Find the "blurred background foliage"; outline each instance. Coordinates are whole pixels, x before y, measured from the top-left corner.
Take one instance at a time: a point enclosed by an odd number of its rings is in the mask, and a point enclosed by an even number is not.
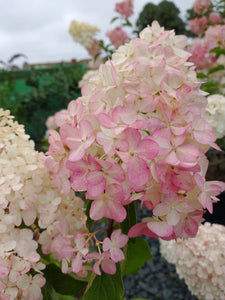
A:
[[[2,70],[0,73],[0,107],[4,109],[9,109],[11,113],[20,124],[24,124],[26,133],[34,140],[37,149],[40,149],[41,144],[46,131],[45,123],[48,117],[65,108],[72,99],[77,99],[80,95],[80,89],[78,86],[78,82],[80,81],[87,69],[86,65],[82,63],[78,63],[75,65],[66,65],[60,64],[50,68],[37,69],[33,68],[29,70],[24,70],[16,71],[11,69],[9,70]]]
[[[136,27],[137,29],[135,31],[137,34],[143,30],[146,26],[150,24],[155,20],[157,20],[161,26],[165,26],[163,27],[168,30],[174,29],[177,35],[178,34],[188,34],[188,31],[186,29],[186,25],[184,21],[179,17],[180,11],[177,7],[173,2],[164,0],[157,5],[150,3],[146,4],[140,14],[136,22]]]

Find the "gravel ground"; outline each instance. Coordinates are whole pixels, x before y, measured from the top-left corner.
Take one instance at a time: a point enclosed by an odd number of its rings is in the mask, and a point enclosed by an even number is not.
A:
[[[169,263],[160,255],[159,248],[159,241],[153,238],[145,237],[145,239],[149,244],[151,252],[153,256],[152,260],[146,262],[142,269],[137,273],[133,275],[124,276],[125,296],[127,300],[130,300],[134,298],[146,298],[152,300],[197,300],[196,296],[192,296],[187,287],[184,281],[179,279],[178,275],[176,273],[175,266]]]

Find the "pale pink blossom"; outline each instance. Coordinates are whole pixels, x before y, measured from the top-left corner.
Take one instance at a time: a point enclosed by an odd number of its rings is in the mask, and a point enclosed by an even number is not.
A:
[[[74,109],[69,118],[74,122],[65,121],[60,127],[56,141],[64,146],[64,150],[60,147],[54,147],[48,152],[48,156],[54,158],[54,162],[62,165],[69,171],[70,185],[74,190],[86,191],[85,198],[91,201],[90,216],[93,220],[99,220],[104,217],[115,220],[120,223],[126,218],[126,211],[124,206],[139,199],[154,216],[130,228],[129,236],[134,237],[143,233],[156,238],[160,237],[167,240],[179,237],[195,236],[206,207],[211,210],[210,206],[201,200],[202,193],[208,193],[208,184],[211,192],[211,182],[203,186],[197,185],[195,177],[199,175],[205,178],[204,166],[207,161],[205,154],[210,146],[218,148],[214,143],[215,139],[211,126],[205,121],[204,116],[207,103],[205,95],[200,89],[201,83],[197,78],[193,63],[189,62],[190,53],[185,50],[186,38],[176,36],[174,31],[167,31],[160,27],[157,21],[142,31],[139,38],[134,38],[128,43],[122,46],[112,55],[112,59],[101,65],[98,71],[82,89],[82,95],[77,101],[82,110]],[[57,226],[58,230],[65,230],[69,226],[60,221]],[[223,188],[222,184],[218,182],[219,189],[212,191],[213,196]],[[215,40],[219,41],[223,35],[220,31]],[[61,173],[56,171],[52,177],[56,177]],[[208,31],[207,37],[216,32]],[[97,263],[96,271],[101,263]]]
[[[87,259],[91,260],[95,260],[96,262],[94,263],[93,270],[97,275],[101,275],[101,272],[100,267],[104,272],[112,275],[116,273],[116,265],[114,261],[110,259],[110,252],[108,251],[106,251],[102,253],[93,252],[87,255]]]
[[[207,20],[206,16],[201,16],[203,17],[192,19],[188,24],[188,25],[190,29],[194,34],[199,35],[203,34],[205,30],[206,29],[208,24],[208,20]]]
[[[124,260],[125,258],[125,257],[122,250],[120,248],[124,247],[128,241],[128,237],[125,235],[121,233],[121,229],[117,229],[119,230],[116,230],[112,233],[110,238],[106,237],[103,241],[103,251],[110,251],[111,258],[114,262],[118,262]]]
[[[38,274],[33,277],[31,275],[27,275],[25,274],[20,277],[17,283],[17,286],[20,288],[25,299],[34,300],[42,299],[41,289],[45,284],[46,281],[42,275]]]
[[[90,213],[91,218],[94,220],[99,220],[104,217],[111,219],[111,218],[117,221],[117,222],[121,222],[126,218],[127,212],[126,214],[126,210],[123,206],[123,203],[124,195],[122,187],[118,184],[112,184],[107,186],[104,193],[100,195],[95,197],[90,197],[89,195],[89,198],[94,200],[91,206]]]
[[[194,12],[198,14],[203,14],[207,12],[207,11],[210,6],[211,2],[211,0],[195,0],[194,5],[193,3]]]
[[[123,17],[128,18],[133,14],[133,0],[124,0],[124,1],[116,3],[115,7],[115,11],[122,15]]]
[[[90,56],[94,57],[98,54],[100,53],[101,49],[100,44],[99,46],[99,41],[97,39],[93,39],[92,43],[90,47],[86,47],[87,50]]]
[[[114,45],[116,49],[120,46],[124,44],[125,42],[129,40],[129,38],[127,34],[123,29],[119,28],[115,28],[115,29],[108,31],[107,31],[106,35],[110,40],[112,44],[113,45]]]
[[[221,16],[218,14],[214,12],[210,12],[209,16],[209,20],[214,24],[217,24],[221,22],[222,20]]]

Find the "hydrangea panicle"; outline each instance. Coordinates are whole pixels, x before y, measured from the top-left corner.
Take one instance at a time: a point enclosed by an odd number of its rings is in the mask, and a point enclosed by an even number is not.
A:
[[[192,294],[196,296],[201,300],[223,300],[225,293],[225,255],[224,257],[225,249],[225,227],[222,225],[205,223],[200,225],[196,237],[184,240],[179,238],[175,241],[166,241],[160,240],[160,251],[161,253],[169,263],[175,264],[176,270],[180,278],[183,278]]]
[[[185,237],[197,235],[198,226],[202,219],[205,208],[211,209],[214,197],[225,189],[225,183],[206,183],[203,163],[206,152],[210,146],[217,148],[214,142],[215,138],[211,127],[204,118],[207,101],[204,94],[200,89],[201,82],[197,79],[194,65],[188,61],[191,54],[185,50],[187,39],[181,36],[176,36],[174,31],[166,31],[156,21],[140,33],[140,38],[134,38],[128,43],[118,48],[110,60],[103,64],[85,85],[82,90],[82,96],[76,100],[82,107],[82,114],[76,110],[70,117],[73,123],[66,122],[59,127],[60,139],[64,147],[65,154],[60,159],[56,152],[49,151],[48,155],[53,158],[56,163],[70,172],[67,176],[70,181],[71,188],[80,191],[86,191],[85,197],[92,201],[90,212],[90,217],[95,220],[99,220],[104,217],[115,220],[120,223],[126,218],[126,211],[124,206],[139,199],[154,214],[130,229],[129,236],[134,237],[143,233],[152,236],[169,240],[181,236]],[[95,269],[106,262],[112,265],[107,254],[98,253]],[[204,182],[203,186],[198,183],[200,176]],[[61,175],[56,171],[53,178]],[[107,245],[105,249],[109,249],[109,239]]]

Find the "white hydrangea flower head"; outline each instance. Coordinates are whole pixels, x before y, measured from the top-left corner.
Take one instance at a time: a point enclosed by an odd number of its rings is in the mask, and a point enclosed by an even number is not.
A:
[[[53,184],[51,179],[51,175],[46,167],[44,159],[45,154],[35,151],[33,141],[29,140],[29,136],[25,134],[24,126],[17,123],[10,114],[11,113],[0,108],[0,271],[1,275],[0,286],[0,299],[8,299],[15,300],[23,296],[23,299],[42,300],[41,287],[45,284],[45,280],[41,271],[45,267],[39,260],[41,256],[37,253],[38,243],[41,244],[43,252],[49,253],[52,241],[59,235],[72,235],[77,231],[83,232],[85,228],[86,217],[83,210],[83,201],[79,198],[75,196],[73,190],[66,195],[61,194]],[[22,283],[25,279],[30,280],[35,283],[30,289],[28,294],[26,286]],[[27,228],[20,229],[22,222]],[[39,226],[33,225],[36,219]],[[36,296],[34,290],[39,290]],[[46,240],[41,236],[46,236]],[[32,297],[29,295],[33,291]]]
[[[93,41],[93,37],[94,37],[96,33],[100,31],[100,29],[96,26],[91,25],[86,22],[79,22],[75,20],[73,20],[70,25],[69,30],[70,35],[72,36],[74,41],[81,44],[82,45],[87,48],[91,47]]]
[[[225,136],[225,97],[222,95],[218,94],[214,94],[207,97],[208,101],[208,104],[207,104],[205,117],[206,119],[212,127],[213,131],[217,138],[221,138]]]
[[[225,290],[225,228],[223,225],[206,223],[204,225],[200,225],[198,233],[195,238],[181,239],[168,241],[160,240],[160,251],[163,257],[170,263],[175,264],[177,273],[178,273],[179,277],[184,279],[189,289],[193,295],[197,296],[199,300],[224,300]]]

